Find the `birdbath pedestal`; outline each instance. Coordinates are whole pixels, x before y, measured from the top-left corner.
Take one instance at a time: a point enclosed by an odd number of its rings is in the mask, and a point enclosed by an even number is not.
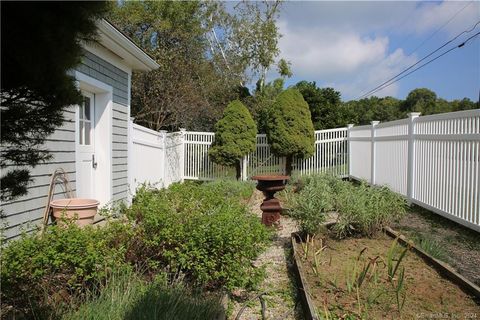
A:
[[[285,182],[291,177],[284,175],[260,175],[256,176],[252,176],[252,180],[257,180],[258,182],[256,188],[261,191],[262,191],[265,197],[260,207],[262,211],[262,223],[268,226],[276,225],[277,227],[280,223],[280,214],[282,210],[279,200],[274,197],[275,192],[280,191],[285,189]]]

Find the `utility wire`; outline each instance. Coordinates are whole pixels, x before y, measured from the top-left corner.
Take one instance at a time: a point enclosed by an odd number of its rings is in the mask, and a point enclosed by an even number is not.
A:
[[[467,30],[464,31],[457,35],[453,38],[424,57],[404,70],[393,77],[387,80],[381,84],[360,96],[356,99],[361,99],[367,96],[372,94],[374,92],[379,88],[405,73],[406,72],[414,67],[434,54],[452,42],[465,33],[468,33],[474,30],[480,23],[480,21],[478,21],[471,29]]]
[[[441,30],[447,25],[459,14],[465,9],[473,3],[473,0],[463,7],[458,11],[447,21],[439,28],[435,31],[426,39],[411,52],[408,54],[406,55],[408,56],[412,55],[415,52],[420,48],[427,42],[431,39]]]
[[[384,85],[371,93],[372,94],[373,94],[384,89],[393,84],[399,81],[409,75],[422,68],[436,60],[450,52],[454,50],[462,47],[466,44],[472,39],[480,34],[480,32],[477,32],[477,33],[470,37],[462,43],[454,47],[453,47],[439,55],[420,66],[411,71],[397,79],[389,83]]]
[[[441,26],[437,29],[426,39],[412,51],[410,53],[406,54],[406,58],[410,56],[414,53],[426,43],[431,39],[442,29],[452,21],[459,14],[466,8],[474,2],[474,0],[472,0],[463,7],[458,11],[448,20]],[[403,47],[401,46],[411,37],[409,36],[401,42],[402,43],[397,46],[397,48]],[[408,21],[410,17],[404,21],[400,26],[399,28],[400,28]],[[386,60],[386,56],[382,61],[382,62]],[[411,12],[413,13],[416,9],[415,9]],[[360,97],[361,98],[364,96]]]

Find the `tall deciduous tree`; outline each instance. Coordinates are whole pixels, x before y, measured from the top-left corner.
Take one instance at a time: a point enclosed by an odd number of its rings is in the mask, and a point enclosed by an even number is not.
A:
[[[279,6],[278,2],[239,2],[234,8],[232,13],[226,10],[222,2],[199,1],[126,1],[115,3],[111,16],[112,21],[154,57],[161,66],[158,70],[148,73],[134,74],[132,80],[132,114],[140,124],[145,125],[153,129],[175,129],[182,126],[191,129],[209,130],[220,116],[224,106],[233,99],[240,98],[251,75],[265,74],[272,65],[278,53],[278,31],[275,24]]]
[[[311,116],[308,106],[298,89],[290,88],[279,94],[270,112],[270,120],[267,125],[267,137],[273,153],[277,155],[286,157],[286,172],[289,176],[292,171],[292,161],[294,156],[301,158],[312,156],[314,152],[314,128],[312,123]]]
[[[331,88],[321,88],[317,87],[315,82],[300,81],[295,86],[301,93],[306,102],[308,103],[312,118],[312,121],[316,130],[328,129],[338,127],[339,125],[341,102],[341,93]]]
[[[408,95],[406,99],[403,104],[404,111],[409,112],[413,111],[417,112],[421,112],[423,114],[429,114],[436,113],[435,111],[436,107],[437,97],[436,93],[426,88],[418,88],[411,91]]]
[[[50,158],[50,152],[42,146],[47,136],[63,123],[63,111],[68,106],[80,102],[81,96],[75,85],[74,78],[67,75],[67,71],[75,67],[79,63],[83,53],[81,42],[93,40],[96,33],[96,22],[107,10],[104,2],[2,2],[1,7],[1,147],[2,154],[0,164],[2,170],[1,185],[1,199],[6,200],[26,194],[28,184],[31,180],[30,168]]]
[[[256,144],[256,140],[257,128],[251,115],[243,103],[236,99],[225,108],[222,118],[215,124],[215,140],[209,151],[209,155],[215,163],[227,166],[235,166],[236,170],[236,178],[239,179],[241,175],[241,169],[240,162],[245,155],[255,150]]]

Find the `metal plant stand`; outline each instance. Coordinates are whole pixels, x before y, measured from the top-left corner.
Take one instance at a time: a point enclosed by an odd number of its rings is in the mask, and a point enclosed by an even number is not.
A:
[[[252,176],[252,180],[257,180],[258,182],[256,188],[261,191],[262,191],[265,196],[263,202],[260,207],[262,211],[262,223],[268,226],[273,226],[271,225],[279,226],[280,222],[280,214],[282,210],[279,200],[274,197],[274,194],[278,191],[284,190],[286,181],[291,177],[284,175],[260,175],[256,176]]]

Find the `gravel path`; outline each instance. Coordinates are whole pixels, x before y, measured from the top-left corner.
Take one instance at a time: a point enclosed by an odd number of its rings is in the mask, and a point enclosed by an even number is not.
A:
[[[281,220],[281,229],[276,231],[276,235],[271,245],[254,263],[255,266],[261,267],[265,267],[266,277],[257,292],[235,292],[235,296],[230,299],[230,314],[229,319],[235,319],[241,308],[245,305],[247,306],[243,311],[240,318],[241,320],[262,319],[260,300],[256,296],[264,292],[263,298],[266,306],[266,319],[270,320],[285,319],[299,319],[301,311],[300,305],[296,306],[296,289],[291,270],[291,246],[290,241],[291,233],[297,231],[297,224],[290,218],[282,215]],[[256,189],[249,203],[251,210],[261,218],[261,214],[260,205],[263,200],[263,194]]]

